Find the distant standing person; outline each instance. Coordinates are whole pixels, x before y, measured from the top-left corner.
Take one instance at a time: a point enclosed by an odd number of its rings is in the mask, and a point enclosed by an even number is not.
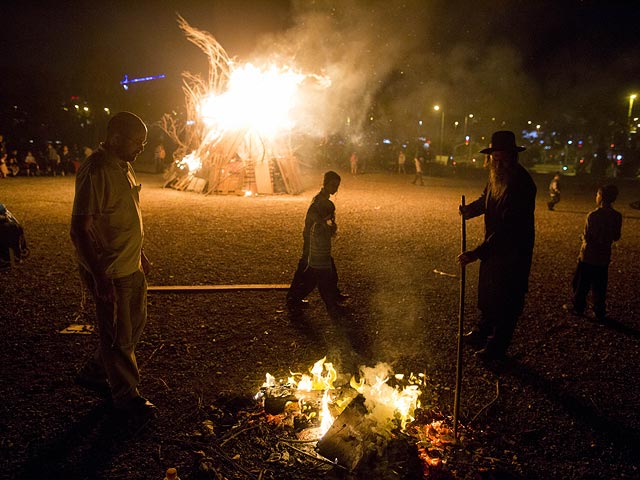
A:
[[[330,238],[336,234],[337,228],[335,220],[335,205],[329,198],[338,191],[341,180],[340,176],[334,171],[329,171],[324,174],[323,185],[320,191],[313,199],[307,211],[303,233],[303,251],[286,297],[287,307],[292,314],[299,314],[305,299],[317,285],[323,300],[330,314],[339,313],[339,303],[346,300],[348,296],[341,293],[338,287],[338,277],[334,260],[331,255]],[[312,231],[315,237],[312,241]]]
[[[423,161],[422,157],[415,156],[414,159],[415,170],[415,174],[414,178],[412,182],[415,185],[417,181],[419,181],[421,186],[424,186],[423,175]]]
[[[60,156],[54,146],[50,143],[47,144],[46,159],[47,160],[46,169],[47,173],[49,173],[53,176],[56,176],[56,174],[60,173],[60,163],[61,161]]]
[[[27,176],[35,176],[37,173],[39,168],[36,159],[32,153],[32,151],[28,151],[25,157],[24,162],[26,172]]]
[[[523,310],[531,264],[535,233],[534,218],[536,186],[528,172],[518,161],[518,152],[523,151],[524,147],[516,146],[514,133],[510,131],[498,131],[492,134],[490,147],[480,151],[488,155],[485,165],[489,166],[489,180],[480,198],[459,210],[466,220],[484,214],[485,233],[484,240],[477,248],[464,252],[458,256],[458,261],[462,266],[480,260],[478,287],[478,305],[481,315],[478,326],[465,335],[465,341],[475,347],[485,347],[475,353],[477,357],[486,361],[500,361],[504,359],[515,329],[517,321]]]
[[[154,150],[154,164],[156,173],[162,173],[165,167],[166,150],[163,143],[159,143]]]
[[[612,243],[619,240],[621,236],[622,215],[612,207],[617,198],[618,188],[614,185],[607,185],[597,189],[596,200],[597,208],[587,215],[577,265],[572,282],[573,292],[573,304],[562,305],[564,309],[575,315],[583,315],[586,307],[587,293],[592,292],[594,312],[598,321],[606,322],[606,294],[608,283],[608,268],[611,258]]]
[[[83,146],[83,160],[87,160],[92,154],[93,153],[93,149],[90,147],[89,146],[85,146],[84,148]]]
[[[550,183],[549,188],[549,193],[550,199],[547,205],[549,210],[553,211],[556,204],[560,202],[561,197],[560,184],[560,176],[559,172],[556,172],[553,178]]]
[[[7,153],[6,146],[4,140],[3,134],[0,134],[0,178],[5,178],[9,175],[9,171],[6,165]]]
[[[67,145],[63,145],[62,149],[62,153],[60,154],[61,166],[61,171],[63,175],[67,174],[72,175],[70,174],[75,174],[76,168],[75,170],[74,162],[75,160],[71,151]]]
[[[145,147],[148,129],[139,117],[129,112],[119,112],[108,121],[106,140],[81,166],[77,174],[71,225],[71,237],[76,249],[82,278],[95,298],[99,345],[93,356],[80,371],[76,379],[76,384],[111,397],[116,411],[134,417],[145,417],[154,413],[155,406],[139,394],[138,387],[140,378],[135,351],[147,319],[147,285],[146,278],[150,265],[143,251],[144,234],[139,199],[140,188],[131,165]]]
[[[406,174],[405,169],[406,157],[404,151],[401,150],[398,157],[398,174],[403,173],[401,174]]]
[[[358,174],[358,163],[359,161],[358,156],[355,151],[351,153],[350,160],[350,170],[351,174],[356,175]]]

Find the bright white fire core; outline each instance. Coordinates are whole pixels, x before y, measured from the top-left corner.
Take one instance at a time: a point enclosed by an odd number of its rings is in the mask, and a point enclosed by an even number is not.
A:
[[[290,131],[294,126],[292,111],[300,100],[299,87],[308,76],[294,71],[286,67],[280,68],[273,65],[265,69],[261,69],[250,63],[232,66],[226,90],[219,94],[212,92],[202,98],[198,108],[198,113],[208,130],[210,140],[223,136],[225,132],[250,129],[262,137],[271,138],[282,132]]]

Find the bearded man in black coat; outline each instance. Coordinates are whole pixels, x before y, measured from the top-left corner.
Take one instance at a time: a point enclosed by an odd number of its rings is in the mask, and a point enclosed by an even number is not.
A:
[[[484,347],[476,352],[476,356],[485,361],[500,361],[504,359],[519,317],[523,311],[531,264],[535,233],[534,217],[536,186],[526,169],[518,163],[518,152],[524,151],[524,147],[516,146],[514,133],[510,131],[498,131],[493,134],[490,147],[480,151],[488,155],[485,165],[489,166],[489,180],[480,198],[466,206],[460,206],[460,212],[466,220],[484,214],[485,231],[484,242],[474,249],[466,251],[458,256],[458,262],[463,266],[480,259],[478,291],[478,307],[481,312],[481,317],[477,327],[465,335],[465,341],[475,347]]]

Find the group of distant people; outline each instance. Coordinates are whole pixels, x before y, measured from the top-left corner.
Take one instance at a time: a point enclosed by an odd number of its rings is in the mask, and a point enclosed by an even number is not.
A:
[[[92,153],[91,147],[84,147],[81,153],[76,146],[70,147],[64,143],[59,149],[50,141],[42,152],[32,149],[26,150],[21,155],[17,149],[13,148],[8,150],[3,135],[0,133],[0,178],[24,176],[56,176],[75,175],[81,162]]]

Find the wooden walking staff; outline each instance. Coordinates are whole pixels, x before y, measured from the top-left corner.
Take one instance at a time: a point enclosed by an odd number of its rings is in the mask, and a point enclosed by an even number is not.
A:
[[[464,310],[465,288],[465,280],[466,266],[461,263],[459,312],[458,333],[457,367],[456,370],[456,385],[454,399],[454,415],[453,422],[454,438],[458,438],[457,432],[458,424],[458,419],[460,407],[460,395],[462,376],[462,361],[463,339]],[[464,213],[465,201],[465,196],[462,194],[461,201],[461,250],[463,254],[466,250],[466,226]]]

